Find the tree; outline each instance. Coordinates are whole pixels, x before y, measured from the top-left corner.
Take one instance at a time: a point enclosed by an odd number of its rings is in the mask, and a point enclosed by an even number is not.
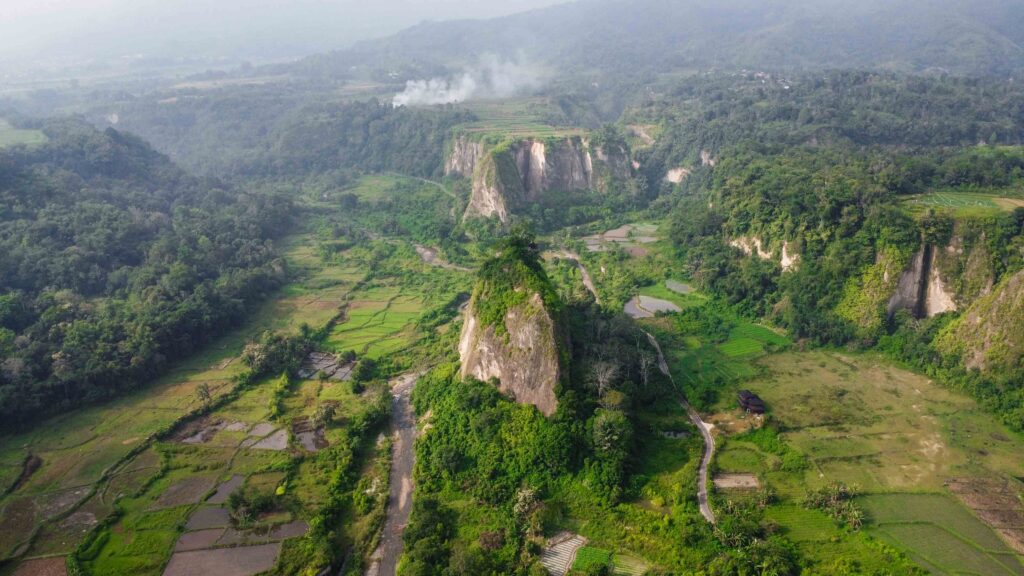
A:
[[[594,385],[596,388],[599,396],[604,395],[611,387],[619,373],[619,366],[609,361],[597,361],[592,368],[592,376]]]
[[[318,406],[314,414],[312,421],[314,428],[324,428],[332,422],[336,414],[336,406],[331,403],[325,403]]]
[[[646,388],[649,384],[651,370],[655,363],[653,355],[645,350],[644,350],[639,353],[638,363],[640,371],[642,385]]]
[[[196,396],[199,402],[205,407],[209,405],[212,399],[211,390],[207,382],[203,382],[198,385],[196,389]]]

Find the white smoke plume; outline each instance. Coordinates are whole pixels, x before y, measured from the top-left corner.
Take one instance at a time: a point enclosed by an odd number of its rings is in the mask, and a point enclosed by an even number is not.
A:
[[[542,86],[545,74],[542,69],[525,63],[521,57],[518,61],[502,60],[493,55],[483,55],[477,65],[466,69],[458,75],[447,78],[435,78],[427,80],[408,81],[405,90],[394,97],[393,102],[395,106],[421,106],[462,102],[477,99],[507,98]]]

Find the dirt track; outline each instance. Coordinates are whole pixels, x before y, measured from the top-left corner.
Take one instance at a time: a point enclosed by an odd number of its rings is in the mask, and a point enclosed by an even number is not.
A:
[[[710,506],[707,490],[709,465],[714,454],[715,446],[714,440],[709,427],[701,418],[698,412],[691,407],[684,397],[680,394],[680,402],[687,412],[690,419],[700,431],[704,439],[705,449],[698,475],[698,501],[701,513],[709,523],[715,524],[716,520],[713,511]],[[658,355],[658,363],[660,371],[674,381],[663,355],[660,345],[652,334],[645,332],[649,340],[656,350]]]
[[[396,574],[397,564],[403,548],[402,536],[411,512],[413,486],[412,479],[414,460],[414,444],[416,433],[416,422],[411,403],[410,395],[420,373],[405,374],[392,382],[393,403],[392,408],[392,431],[394,440],[390,478],[390,490],[386,516],[379,546],[372,556],[371,565],[367,572],[367,576],[392,576]]]

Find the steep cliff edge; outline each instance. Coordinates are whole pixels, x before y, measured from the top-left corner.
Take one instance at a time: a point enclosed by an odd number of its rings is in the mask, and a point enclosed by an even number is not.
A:
[[[445,175],[460,175],[472,179],[472,194],[464,217],[496,217],[507,223],[510,212],[524,203],[541,201],[549,193],[593,190],[601,192],[608,190],[615,182],[631,178],[632,171],[629,151],[624,144],[616,143],[597,145],[583,137],[550,138],[542,139],[530,138],[496,143],[464,135],[455,137],[445,165]]]
[[[962,357],[966,366],[983,370],[1012,370],[1020,368],[1024,357],[1024,282],[1024,270],[1005,279],[989,293],[981,297],[968,308],[963,315],[946,327],[936,340],[937,348],[946,353]]]
[[[901,309],[909,310],[915,318],[930,318],[942,313],[957,311],[957,305],[952,294],[937,265],[936,258],[937,249],[933,246],[926,245],[914,255],[909,266],[901,275],[894,293],[887,304],[887,312],[891,315]]]
[[[560,321],[562,306],[541,265],[538,256],[525,239],[513,239],[503,244],[500,254],[482,267],[466,314],[459,345],[462,378],[473,377],[483,381],[497,379],[501,391],[519,403],[535,405],[541,413],[549,416],[555,413],[558,405],[556,392],[565,374],[564,357],[567,345]]]
[[[837,310],[838,314],[855,325],[866,335],[876,333],[886,319],[901,310],[907,310],[914,318],[930,318],[944,313],[964,310],[990,292],[995,274],[983,234],[959,226],[946,242],[938,245],[925,242],[912,254],[890,247],[883,247],[877,251],[875,264],[865,270],[862,275],[849,281]]]

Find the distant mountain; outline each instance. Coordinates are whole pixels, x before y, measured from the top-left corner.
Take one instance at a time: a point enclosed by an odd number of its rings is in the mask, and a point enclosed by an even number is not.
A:
[[[491,53],[554,66],[563,72],[593,73],[754,68],[774,70],[836,68],[868,68],[910,72],[945,72],[961,75],[1013,75],[1024,68],[1024,6],[1013,0],[866,0],[858,3],[844,0],[592,0],[556,6],[496,19],[424,23],[388,38],[361,43],[350,49],[308,58],[288,67],[293,73],[347,77],[361,70],[388,67],[401,75],[429,73],[470,63],[481,54]]]

